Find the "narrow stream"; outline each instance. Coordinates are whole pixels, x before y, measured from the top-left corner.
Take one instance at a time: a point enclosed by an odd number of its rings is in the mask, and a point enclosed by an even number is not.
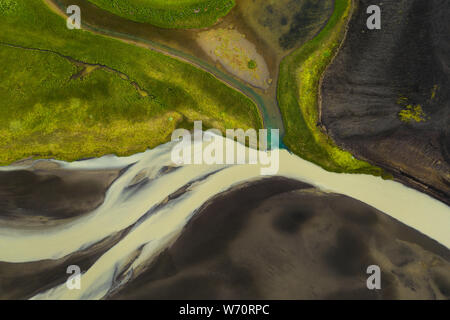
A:
[[[258,107],[262,115],[264,123],[264,127],[268,129],[280,129],[280,136],[283,137],[284,129],[281,115],[276,101],[263,97],[259,94],[253,88],[223,71],[199,58],[163,44],[131,34],[119,32],[112,30],[107,30],[82,20],[82,27],[87,30],[100,34],[105,35],[124,40],[129,40],[143,44],[147,46],[151,49],[170,56],[177,58],[209,73],[250,98]],[[48,0],[53,3],[64,13],[66,9],[66,5],[60,0]]]

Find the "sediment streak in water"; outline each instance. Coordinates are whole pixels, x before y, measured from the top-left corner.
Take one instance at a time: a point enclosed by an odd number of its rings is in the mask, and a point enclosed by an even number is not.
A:
[[[147,263],[175,240],[197,209],[214,196],[240,183],[260,178],[260,165],[188,165],[175,168],[170,159],[174,141],[143,153],[124,158],[111,156],[71,163],[56,161],[67,169],[97,169],[128,168],[113,184],[107,192],[104,203],[94,211],[70,223],[42,230],[10,229],[0,228],[0,261],[20,263],[48,259],[58,259],[83,249],[121,230],[131,227],[130,231],[115,245],[98,259],[81,277],[81,290],[70,290],[63,284],[37,295],[34,299],[100,299],[113,289],[123,284],[143,262]],[[366,175],[331,173],[284,150],[280,150],[280,167],[279,176],[300,180],[326,191],[343,194],[364,202],[429,236],[450,248],[450,209],[444,204],[428,196],[394,181],[387,181],[380,178]],[[236,148],[246,148],[238,144]],[[11,167],[4,170],[15,170]]]

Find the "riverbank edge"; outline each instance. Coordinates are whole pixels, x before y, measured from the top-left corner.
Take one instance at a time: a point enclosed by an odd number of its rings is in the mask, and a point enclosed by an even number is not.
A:
[[[357,6],[355,0],[336,0],[333,13],[326,25],[316,37],[312,39],[283,59],[280,66],[277,93],[278,101],[286,132],[284,138],[284,142],[293,153],[320,166],[328,171],[342,173],[360,173],[383,177],[385,179],[392,179],[392,176],[380,168],[376,167],[365,161],[356,159],[348,152],[339,148],[324,131],[320,123],[320,84],[327,69],[337,55],[346,37],[349,23]]]
[[[93,34],[123,42],[129,45],[140,47],[156,52],[183,63],[188,64],[211,76],[234,91],[240,94],[252,103],[253,107],[249,112],[253,112],[257,118],[258,126],[256,129],[265,128],[265,123],[264,116],[259,105],[247,94],[236,88],[224,80],[221,79],[207,71],[203,68],[183,58],[157,48],[149,47],[148,44],[133,42],[135,41],[130,40],[103,34],[83,25],[83,29]],[[65,161],[76,161],[95,156],[92,154],[81,155],[77,158],[68,158],[51,155],[28,154],[24,157],[11,159],[7,161],[0,161],[0,166],[3,167],[9,166],[27,160],[38,160],[51,159]],[[65,19],[67,18],[62,8],[52,1],[48,0],[42,0],[43,5],[47,7],[52,12]],[[136,151],[134,149],[128,153],[121,152],[120,154],[112,153],[111,152],[99,155],[106,155],[115,154],[122,157],[130,156],[138,152],[143,152],[149,148]],[[181,123],[182,127],[187,129],[193,126],[194,123],[183,117]],[[165,143],[170,141],[170,135],[167,135],[160,144]],[[156,147],[158,145],[152,145],[151,148]],[[110,69],[116,71],[115,69],[105,66]],[[58,51],[54,53],[61,55]]]

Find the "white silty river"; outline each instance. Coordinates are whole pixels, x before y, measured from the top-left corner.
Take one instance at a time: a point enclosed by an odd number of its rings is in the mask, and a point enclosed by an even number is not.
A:
[[[115,279],[117,274],[131,274],[136,268],[154,257],[173,242],[199,207],[214,196],[240,183],[261,178],[259,165],[184,165],[170,171],[166,168],[174,166],[171,160],[171,151],[175,142],[170,142],[143,153],[123,158],[112,156],[70,163],[55,161],[68,170],[84,170],[122,168],[129,167],[109,188],[103,204],[93,211],[67,224],[40,230],[0,228],[0,261],[18,263],[61,258],[85,248],[131,226],[131,231],[99,258],[82,276],[82,290],[70,290],[63,284],[37,295],[34,299],[101,299],[113,288],[119,285]],[[324,191],[342,194],[361,201],[383,212],[450,248],[450,207],[422,193],[396,182],[368,175],[331,173],[284,150],[278,150],[280,162],[279,176],[299,180],[310,184]],[[187,192],[167,202],[170,195],[187,186]],[[13,170],[18,168],[8,167],[0,170]],[[237,148],[246,148],[239,144]]]

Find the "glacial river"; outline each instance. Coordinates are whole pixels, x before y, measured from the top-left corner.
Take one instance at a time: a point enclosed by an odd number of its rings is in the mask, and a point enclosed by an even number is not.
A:
[[[67,170],[128,169],[109,187],[103,204],[95,210],[67,224],[36,230],[0,227],[0,261],[18,263],[61,258],[86,248],[127,228],[132,230],[99,258],[82,276],[82,290],[70,290],[63,284],[36,295],[35,299],[100,299],[117,286],[123,285],[138,267],[153,258],[175,240],[199,207],[216,195],[238,184],[262,178],[260,165],[186,165],[173,168],[171,153],[174,143],[170,142],[146,152],[128,157],[105,156],[101,158],[70,163],[53,160]],[[450,248],[450,207],[420,192],[398,183],[367,175],[331,173],[282,149],[271,151],[279,153],[280,165],[279,176],[295,179],[308,183],[324,191],[343,194],[368,204]],[[258,104],[263,114],[266,127],[281,128],[277,105],[271,105],[249,87],[200,60],[157,44],[147,42],[155,48],[185,59],[220,78],[247,95]],[[181,196],[169,198],[173,193],[185,189]],[[24,169],[10,166],[0,170]],[[117,274],[129,275],[118,280]],[[245,148],[239,144],[236,148]]]
[[[123,158],[112,156],[70,163],[55,161],[67,170],[82,170],[128,168],[112,185],[108,190],[103,204],[95,210],[67,224],[42,230],[12,229],[0,228],[0,261],[19,263],[49,259],[57,259],[78,251],[129,227],[131,231],[97,260],[90,269],[82,275],[82,290],[68,290],[65,283],[33,297],[37,299],[101,299],[112,289],[126,282],[127,276],[118,281],[115,275],[122,274],[130,276],[143,262],[147,262],[173,242],[178,236],[199,207],[214,196],[238,184],[264,178],[261,174],[261,165],[188,165],[174,166],[171,159],[173,141],[146,152]],[[450,248],[450,207],[422,193],[398,183],[367,175],[331,173],[282,149],[270,151],[279,153],[280,165],[278,176],[301,180],[325,191],[346,195],[370,205]],[[183,188],[185,192],[177,197],[168,197]],[[9,167],[0,170],[13,170],[17,168]],[[241,150],[246,147],[236,143]]]

